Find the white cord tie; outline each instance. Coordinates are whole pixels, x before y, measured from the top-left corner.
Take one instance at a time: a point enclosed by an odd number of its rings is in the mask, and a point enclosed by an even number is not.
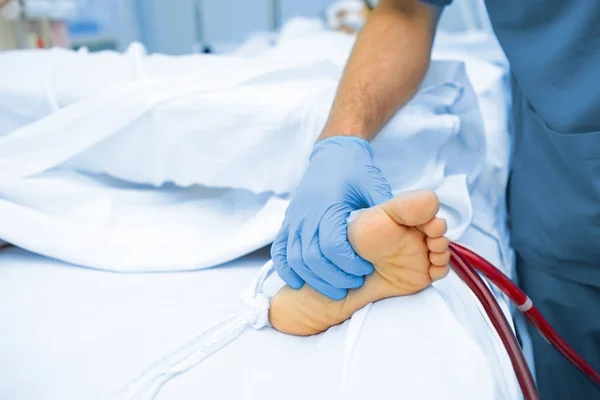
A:
[[[194,367],[208,357],[221,349],[234,340],[249,327],[257,330],[270,325],[269,318],[270,299],[262,291],[262,287],[266,279],[272,274],[274,270],[272,261],[268,261],[262,268],[250,288],[242,297],[242,301],[245,306],[244,310],[201,333],[189,342],[157,362],[133,380],[118,394],[117,399],[122,400],[150,400],[154,399],[164,384],[177,374],[184,372]]]
[[[269,315],[270,301],[269,297],[262,293],[258,293],[254,296],[244,296],[242,299],[243,303],[250,309],[250,314],[248,318],[248,323],[252,328],[257,330],[270,325],[269,320]]]

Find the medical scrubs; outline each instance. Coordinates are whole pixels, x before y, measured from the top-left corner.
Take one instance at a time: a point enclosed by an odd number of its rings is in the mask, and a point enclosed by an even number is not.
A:
[[[508,195],[509,217],[513,246],[518,254],[517,271],[520,283],[552,325],[583,356],[600,372],[600,0],[485,0],[493,28],[510,63],[513,101],[512,121],[513,149]],[[542,399],[600,399],[600,392],[534,332],[532,332],[539,390]],[[452,0],[426,0],[440,6],[449,4]]]

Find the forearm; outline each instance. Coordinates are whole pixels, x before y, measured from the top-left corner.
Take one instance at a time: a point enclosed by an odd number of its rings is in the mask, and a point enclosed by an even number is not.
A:
[[[347,65],[326,125],[320,139],[342,135],[359,137],[370,141],[395,113],[414,96],[428,68],[432,43],[439,12],[436,8],[418,0],[382,0],[369,18],[357,40]]]

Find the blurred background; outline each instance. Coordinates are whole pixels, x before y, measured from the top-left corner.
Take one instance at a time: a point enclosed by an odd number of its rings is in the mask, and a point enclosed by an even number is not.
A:
[[[110,49],[122,51],[132,42],[141,42],[149,52],[176,55],[203,52],[225,52],[234,48],[253,35],[275,32],[288,21],[295,17],[321,18],[325,21],[333,9],[364,2],[357,0],[123,0],[0,0],[0,50],[19,48],[41,48],[59,46],[77,49],[85,45],[90,51]],[[440,27],[447,31],[479,30],[488,28],[482,0],[458,0],[444,12]]]

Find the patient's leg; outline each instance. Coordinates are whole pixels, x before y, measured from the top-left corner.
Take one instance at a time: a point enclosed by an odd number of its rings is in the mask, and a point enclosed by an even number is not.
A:
[[[432,191],[413,191],[396,197],[380,205],[365,210],[348,226],[348,238],[356,253],[374,265],[375,272],[365,278],[365,283],[361,288],[350,290],[346,299],[334,301],[305,284],[300,290],[294,290],[288,286],[281,289],[273,299],[269,315],[271,323],[277,330],[294,335],[312,335],[323,331],[350,318],[353,313],[370,303],[389,297],[413,294],[427,288],[433,281],[446,277],[450,255],[448,249],[449,241],[443,236],[447,230],[445,220],[434,217],[439,209],[439,201]]]

